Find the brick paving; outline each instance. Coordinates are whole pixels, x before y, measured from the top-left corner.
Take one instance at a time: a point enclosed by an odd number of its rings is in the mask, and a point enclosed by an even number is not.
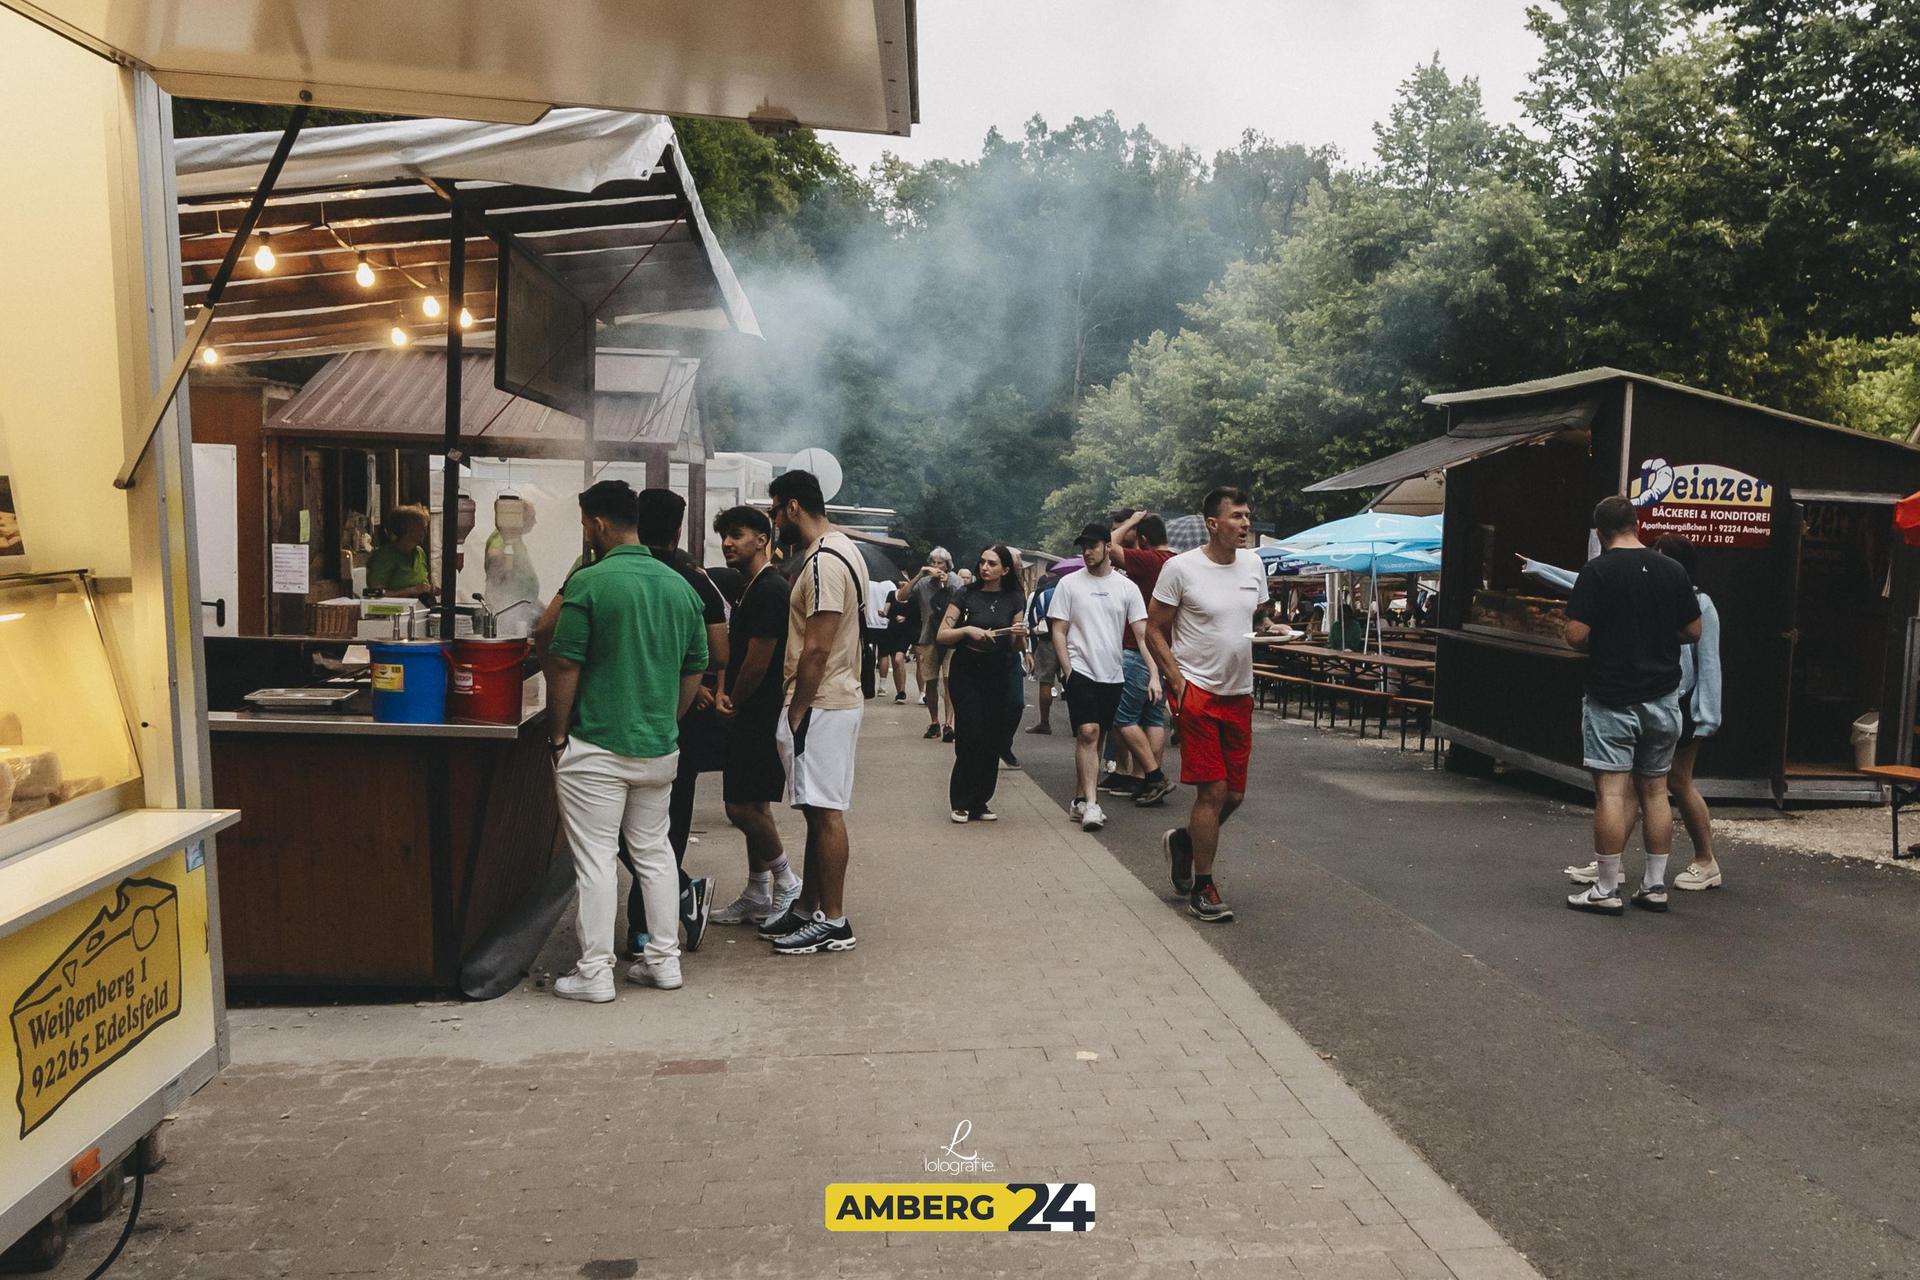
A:
[[[997,825],[952,826],[944,802],[949,750],[920,740],[919,709],[872,703],[863,740],[849,904],[860,947],[847,955],[775,959],[750,931],[715,927],[675,993],[624,985],[612,1006],[558,1002],[535,980],[496,1002],[235,1010],[233,1067],[186,1106],[171,1128],[172,1163],[151,1181],[141,1223],[116,1277],[624,1277],[1056,1275],[1498,1280],[1537,1274],[1227,966],[1191,923],[1073,826],[1024,774],[1003,772]],[[822,1228],[823,1187],[834,1181],[940,1181],[923,1169],[965,1119],[990,1181],[1081,1181],[1097,1186],[1098,1223],[1087,1235],[836,1234]],[[717,777],[697,819],[704,837],[688,859],[730,898],[742,879],[740,843],[717,810]],[[82,1276],[109,1244],[110,1227],[80,1232],[60,1276]],[[569,920],[541,960],[545,972],[563,971],[573,956]],[[1241,919],[1232,929],[1285,929],[1286,920]],[[798,819],[782,815],[791,848],[798,849]]]

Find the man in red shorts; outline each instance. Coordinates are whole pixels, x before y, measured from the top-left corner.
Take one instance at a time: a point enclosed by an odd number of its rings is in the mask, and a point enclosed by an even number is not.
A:
[[[1212,875],[1221,825],[1244,801],[1251,744],[1253,676],[1251,636],[1253,613],[1268,596],[1266,574],[1258,555],[1247,547],[1251,525],[1249,498],[1242,490],[1222,486],[1207,493],[1201,509],[1210,536],[1207,544],[1167,560],[1154,591],[1146,630],[1149,646],[1177,717],[1182,743],[1181,782],[1195,788],[1188,826],[1167,831],[1162,839],[1175,889],[1188,895],[1190,915],[1207,922],[1231,922],[1234,914],[1222,899]]]

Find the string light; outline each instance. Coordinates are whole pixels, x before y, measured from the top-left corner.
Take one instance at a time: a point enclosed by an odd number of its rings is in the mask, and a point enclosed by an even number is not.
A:
[[[200,358],[203,364],[210,366],[218,365],[219,356],[216,348],[209,346],[202,349]]]
[[[270,246],[270,233],[261,232],[259,236],[259,246],[254,256],[254,262],[259,271],[270,272],[276,267],[277,259]]]
[[[469,309],[462,307],[459,313],[458,321],[459,325],[462,329],[468,329],[472,327],[474,319]]]
[[[410,336],[400,324],[395,323],[390,330],[390,341],[394,347],[403,347],[409,344]]]
[[[437,318],[441,313],[441,304],[436,296],[429,294],[422,299],[422,310],[428,318]]]
[[[371,288],[375,282],[375,273],[364,252],[360,252],[357,256],[357,265],[354,273],[356,281],[361,288]]]

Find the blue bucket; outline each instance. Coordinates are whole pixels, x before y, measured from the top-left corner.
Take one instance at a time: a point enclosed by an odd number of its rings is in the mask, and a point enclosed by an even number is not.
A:
[[[387,723],[441,723],[445,722],[449,661],[446,645],[436,642],[413,641],[370,644],[373,714],[375,721]]]

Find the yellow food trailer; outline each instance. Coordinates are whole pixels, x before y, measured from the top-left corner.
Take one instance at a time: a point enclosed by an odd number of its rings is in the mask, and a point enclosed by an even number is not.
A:
[[[10,195],[0,206],[0,352],[0,914],[0,999],[10,1030],[0,1061],[0,1246],[28,1265],[58,1256],[62,1215],[80,1197],[113,1201],[130,1164],[155,1162],[143,1140],[226,1060],[215,835],[238,816],[209,806],[208,742],[188,425],[174,394],[216,311],[224,279],[184,326],[169,94],[295,106],[294,144],[302,105],[527,124],[557,105],[687,114],[904,135],[916,116],[913,0],[722,0],[667,7],[631,0],[570,7],[524,1],[419,0],[407,5],[292,5],[261,0],[0,0],[0,164]]]

